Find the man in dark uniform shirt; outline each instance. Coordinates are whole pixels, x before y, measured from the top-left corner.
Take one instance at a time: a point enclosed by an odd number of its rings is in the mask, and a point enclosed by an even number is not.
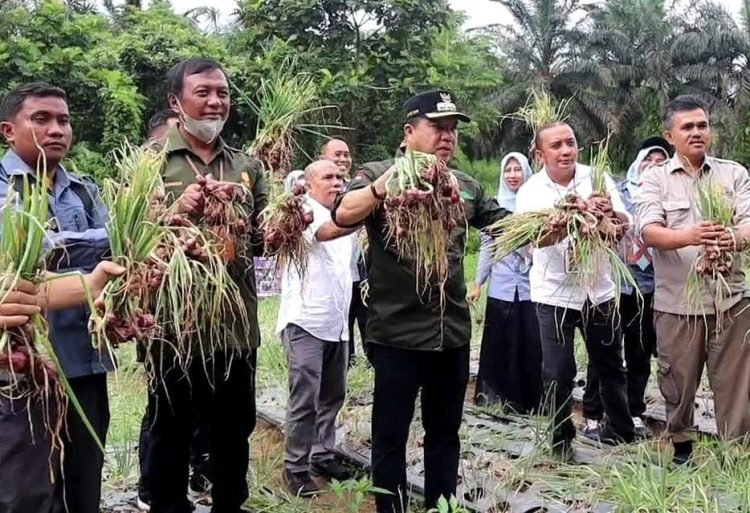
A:
[[[372,462],[374,486],[390,491],[393,495],[382,494],[376,497],[378,513],[400,513],[407,510],[405,450],[417,395],[421,389],[422,424],[424,428],[425,496],[427,509],[434,507],[441,496],[455,495],[460,445],[458,436],[469,373],[471,325],[463,269],[463,260],[467,225],[483,228],[508,214],[475,180],[463,173],[452,170],[459,186],[467,222],[459,221],[451,234],[452,243],[449,253],[449,274],[444,286],[444,305],[436,284],[418,295],[414,263],[398,259],[396,249],[385,240],[383,203],[394,160],[366,164],[360,167],[348,191],[340,197],[334,208],[333,219],[340,226],[352,226],[364,222],[369,240],[367,267],[369,284],[367,341],[375,372],[375,382],[372,427]],[[458,146],[458,121],[469,121],[468,117],[457,109],[450,94],[444,91],[430,91],[406,100],[404,129],[406,150],[432,154],[448,162]]]

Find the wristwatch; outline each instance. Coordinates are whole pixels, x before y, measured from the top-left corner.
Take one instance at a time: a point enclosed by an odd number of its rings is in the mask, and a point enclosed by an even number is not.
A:
[[[376,199],[380,201],[384,201],[386,198],[386,194],[382,195],[382,196],[378,194],[373,182],[370,185],[370,190],[372,194]]]

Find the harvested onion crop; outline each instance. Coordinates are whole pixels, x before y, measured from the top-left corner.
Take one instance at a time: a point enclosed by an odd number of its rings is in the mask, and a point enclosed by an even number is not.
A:
[[[731,275],[736,256],[734,252],[720,248],[718,239],[715,245],[702,247],[691,272],[688,276],[686,287],[686,301],[692,308],[702,308],[704,291],[710,291],[715,305],[719,305],[731,296],[732,292],[728,280]],[[729,199],[725,191],[720,185],[709,178],[698,182],[699,209],[703,220],[710,221],[722,226],[729,230],[734,226],[735,208],[734,203]],[[721,327],[722,316],[717,316],[717,328]]]
[[[313,213],[306,207],[303,189],[295,187],[291,193],[283,193],[270,202],[261,215],[261,228],[267,255],[276,257],[276,265],[282,268],[288,265],[294,265],[301,276],[306,275],[307,255],[308,244],[304,236],[304,232],[313,221]]]
[[[386,225],[386,238],[394,247],[399,259],[404,259],[414,263],[418,292],[428,287],[431,282],[437,283],[442,288],[448,276],[448,252],[452,244],[451,233],[455,227],[466,222],[464,208],[457,181],[444,162],[434,156],[418,152],[412,152],[396,159],[394,165],[395,169],[386,185],[386,199],[384,204]]]
[[[92,330],[100,347],[134,341],[149,349],[149,358],[153,356],[152,347],[160,344],[170,346],[185,366],[194,353],[193,343],[199,343],[202,354],[208,354],[228,343],[225,328],[227,312],[231,312],[236,322],[247,323],[246,310],[237,285],[230,277],[222,254],[226,249],[195,225],[188,215],[174,213],[164,205],[164,188],[160,175],[165,154],[148,149],[125,146],[118,160],[120,180],[106,182],[104,198],[109,208],[110,218],[107,227],[113,260],[127,268],[125,274],[109,282],[104,291],[103,321],[92,320]],[[213,212],[210,223],[240,215],[239,207],[230,200],[243,200],[243,191],[220,182],[205,180],[206,203]]]
[[[71,404],[103,453],[103,447],[80,405],[64,374],[60,370],[60,364],[49,336],[49,327],[42,313],[33,316],[27,324],[18,328],[0,329],[0,370],[6,383],[0,387],[0,395],[14,401],[36,402],[41,404],[43,426],[50,437],[52,452],[61,449],[62,436],[67,409]],[[45,279],[44,273],[43,250],[49,218],[46,165],[42,156],[36,172],[37,178],[31,185],[24,176],[23,193],[20,198],[11,181],[6,202],[0,210],[2,226],[0,233],[0,298],[4,297],[22,279],[39,284]]]

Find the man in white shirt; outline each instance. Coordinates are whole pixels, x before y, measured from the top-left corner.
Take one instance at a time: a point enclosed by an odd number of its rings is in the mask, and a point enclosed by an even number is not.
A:
[[[552,401],[549,406],[554,414],[553,450],[564,459],[572,458],[571,442],[575,436],[575,428],[571,419],[572,386],[576,373],[574,349],[574,332],[577,327],[583,335],[590,361],[600,375],[601,394],[608,423],[601,433],[601,440],[609,442],[632,441],[634,434],[626,397],[626,376],[623,364],[619,321],[615,307],[615,288],[608,265],[602,265],[592,286],[586,288],[575,274],[575,269],[566,269],[566,254],[570,247],[564,233],[555,233],[534,250],[532,269],[530,273],[531,299],[536,303],[542,340],[543,364],[543,381]],[[613,181],[607,176],[608,197],[592,196],[591,168],[578,164],[578,144],[572,128],[564,123],[554,123],[539,130],[535,139],[536,156],[544,165],[542,171],[531,177],[519,190],[516,201],[518,213],[551,208],[568,193],[573,193],[590,202],[596,202],[599,209],[629,224],[630,218]]]
[[[308,191],[306,200],[313,213],[314,221],[306,230],[305,237],[310,244],[306,272],[302,276],[292,264],[282,271],[282,297],[277,326],[286,350],[289,370],[289,397],[287,405],[285,475],[289,490],[295,495],[304,496],[312,495],[319,491],[310,474],[341,480],[348,478],[347,471],[334,457],[336,417],[345,400],[348,353],[348,317],[352,291],[352,280],[350,266],[352,242],[348,236],[341,236],[352,232],[335,227],[331,221],[330,209],[342,188],[344,175],[332,161],[320,160],[308,166],[304,174]]]

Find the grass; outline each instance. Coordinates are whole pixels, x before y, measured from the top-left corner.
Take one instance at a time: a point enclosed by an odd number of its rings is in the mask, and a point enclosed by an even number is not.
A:
[[[107,442],[108,449],[105,468],[105,474],[108,486],[115,488],[122,488],[133,482],[138,476],[137,446],[141,420],[145,411],[147,385],[142,366],[136,361],[134,345],[130,344],[118,350],[118,372],[110,375],[109,389],[111,418]]]

